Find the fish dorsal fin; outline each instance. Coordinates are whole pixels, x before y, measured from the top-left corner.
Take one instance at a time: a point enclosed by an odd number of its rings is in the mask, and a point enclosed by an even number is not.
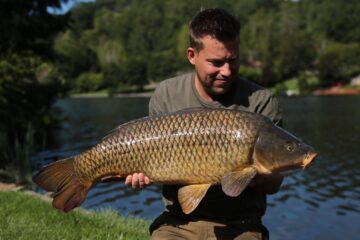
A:
[[[120,131],[128,126],[133,125],[131,124],[137,123],[142,121],[146,121],[155,117],[160,117],[170,115],[184,114],[194,112],[205,112],[211,110],[217,110],[230,111],[229,109],[221,108],[213,108],[195,107],[189,107],[191,108],[186,108],[172,112],[164,113],[160,113],[154,116],[147,116],[129,121],[129,122],[124,123],[111,130],[107,133],[105,137],[102,138],[102,141],[105,141],[115,135],[119,134]]]
[[[128,126],[135,124],[137,122],[145,121],[151,118],[150,116],[146,116],[144,117],[132,120],[128,122],[123,123],[115,128],[109,131],[102,139],[102,141],[105,141],[110,138],[114,136],[115,135],[119,134],[119,132],[123,129],[124,129]]]
[[[242,192],[248,185],[252,179],[257,173],[257,170],[253,167],[247,167],[238,171],[230,172],[226,174],[222,177],[221,182],[222,189],[226,195],[233,197],[239,196]]]
[[[193,185],[189,185],[182,187],[178,190],[178,198],[180,205],[182,209],[185,214],[190,214],[199,204],[205,195],[211,185],[212,184],[195,184]]]

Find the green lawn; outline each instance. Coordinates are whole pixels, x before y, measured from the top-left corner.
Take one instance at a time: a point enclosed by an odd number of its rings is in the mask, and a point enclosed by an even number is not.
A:
[[[66,214],[62,213],[51,207],[51,203],[42,199],[37,195],[24,192],[6,191],[0,191],[0,240],[31,239],[41,240],[64,239],[62,240],[99,239],[149,239],[148,228],[150,222],[140,219],[120,217],[115,211],[91,212],[79,209]]]

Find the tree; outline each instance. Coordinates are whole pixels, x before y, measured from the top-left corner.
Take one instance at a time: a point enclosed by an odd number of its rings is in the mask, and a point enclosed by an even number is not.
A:
[[[304,27],[298,9],[298,5],[293,3],[283,3],[276,11],[273,9],[271,10],[261,9],[249,18],[249,22],[243,28],[241,34],[241,48],[243,59],[250,61],[259,61],[262,73],[261,84],[266,85],[272,85],[275,83],[294,76],[307,69],[311,69],[314,60],[316,56],[315,46],[313,42],[313,37]]]
[[[30,1],[12,0],[2,0],[0,4],[0,159],[0,169],[12,169],[11,180],[17,182],[27,183],[31,181],[30,177],[31,171],[30,152],[46,138],[47,131],[55,123],[51,105],[62,92],[62,80],[50,60],[53,56],[52,43],[55,34],[66,26],[68,15],[52,15],[46,11],[48,7],[60,7],[61,2],[67,2],[58,0],[34,0]]]
[[[13,53],[4,58],[0,59],[0,120],[0,169],[7,169],[11,168],[14,173],[12,181],[23,183],[31,181],[30,175],[31,173],[30,154],[35,147],[46,139],[49,131],[56,123],[52,110],[52,105],[61,92],[62,86],[62,80],[58,76],[55,69],[50,65],[46,65],[40,57],[29,54],[19,54]]]
[[[85,44],[83,38],[78,38],[74,35],[72,31],[68,30],[64,32],[59,34],[55,40],[54,49],[56,58],[55,60],[58,68],[62,75],[66,80],[68,87],[71,88],[74,86],[74,80],[82,73],[90,71],[96,71],[98,67],[97,64],[97,54],[90,48]]]
[[[275,14],[272,12],[267,12],[263,9],[256,11],[256,13],[249,19],[249,23],[241,30],[241,37],[240,41],[241,47],[241,55],[246,59],[253,60],[257,60],[261,62],[262,78],[261,83],[265,85],[271,84],[275,79],[273,68],[274,57],[276,53],[277,40],[276,36],[277,30],[277,25],[276,27],[277,20]]]
[[[337,83],[345,84],[349,82],[351,78],[360,74],[360,44],[329,43],[320,53],[319,58],[319,62],[316,67],[317,67],[322,86],[326,87]]]
[[[333,41],[344,43],[356,43],[360,42],[360,2],[357,0],[350,0],[346,1],[338,0],[333,0],[329,1],[325,0],[319,1],[312,1],[315,6],[315,10],[317,14],[313,16],[315,22],[316,31],[323,32],[326,38]]]
[[[30,50],[35,53],[43,56],[47,56],[51,55],[52,40],[55,35],[67,25],[68,15],[52,15],[47,11],[48,7],[59,8],[62,2],[67,2],[67,0],[30,0],[26,1],[18,0],[2,0],[0,4],[0,55],[5,55],[10,52],[26,51]]]

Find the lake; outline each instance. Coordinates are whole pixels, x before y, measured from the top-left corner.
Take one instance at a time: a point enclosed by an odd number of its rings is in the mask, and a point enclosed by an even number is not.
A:
[[[280,192],[268,197],[268,209],[263,222],[268,228],[273,239],[356,239],[360,232],[359,224],[360,220],[360,96],[308,96],[304,97],[286,97],[280,98],[284,120],[284,128],[296,135],[315,148],[320,153],[314,165],[304,171],[296,171],[287,173]],[[61,129],[54,133],[53,145],[47,149],[35,153],[32,158],[38,170],[41,166],[57,160],[77,154],[100,141],[107,133],[120,124],[147,115],[147,106],[149,98],[76,98],[60,100],[55,104],[62,114]],[[134,215],[153,220],[163,209],[159,186],[153,185],[143,190],[134,190],[124,186],[121,182],[113,183],[99,184],[91,190],[82,207],[93,210],[108,208],[116,209],[121,215]]]

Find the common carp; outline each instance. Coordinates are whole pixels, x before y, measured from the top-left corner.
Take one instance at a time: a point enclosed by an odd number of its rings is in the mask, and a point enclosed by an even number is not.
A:
[[[106,178],[124,178],[128,175],[137,172],[142,172],[154,182],[164,184],[172,184],[183,185],[178,192],[178,198],[184,213],[189,214],[197,207],[211,185],[216,185],[220,184],[225,194],[234,197],[240,195],[256,174],[264,174],[298,168],[305,168],[318,156],[314,149],[283,129],[277,126],[267,118],[259,114],[244,111],[221,109],[192,109],[172,113],[138,119],[121,125],[114,130],[99,143],[83,153],[73,157],[55,162],[41,169],[32,179],[35,183],[46,190],[53,193],[53,207],[67,212],[81,204],[92,186]]]

